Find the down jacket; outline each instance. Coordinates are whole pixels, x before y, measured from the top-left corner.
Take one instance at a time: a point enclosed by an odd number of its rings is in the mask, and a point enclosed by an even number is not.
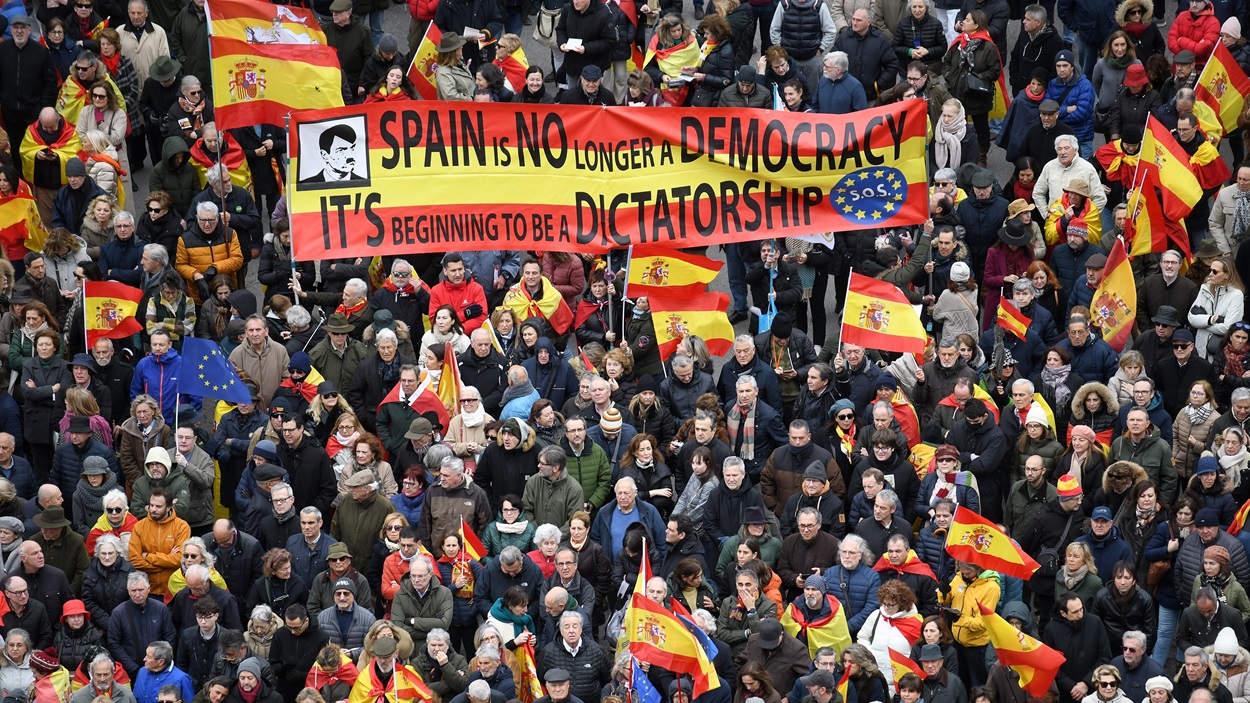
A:
[[[234,274],[242,268],[244,261],[238,238],[234,230],[225,226],[219,222],[212,233],[205,234],[196,223],[187,230],[179,241],[176,254],[175,266],[180,275],[187,281],[192,281],[195,274],[199,273],[211,278],[206,272],[211,268],[217,273]],[[203,303],[196,286],[190,286],[190,291],[198,305]]]

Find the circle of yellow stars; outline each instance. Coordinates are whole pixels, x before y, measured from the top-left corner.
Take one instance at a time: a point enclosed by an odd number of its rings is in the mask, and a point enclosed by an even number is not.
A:
[[[858,224],[876,224],[894,215],[903,204],[908,184],[900,170],[890,167],[870,167],[853,172],[842,179],[833,190],[831,197],[835,211]],[[887,193],[884,197],[877,193],[879,185],[885,185]],[[873,191],[871,196],[862,195],[864,190]]]
[[[198,365],[198,378],[204,384],[205,388],[210,388],[217,393],[228,389],[236,385],[236,378],[232,375],[220,384],[211,382],[207,380],[207,373],[210,369],[206,368],[206,363],[210,363],[210,359],[217,359],[221,362],[229,363],[228,359],[217,348],[213,348],[209,354],[204,354],[201,361]]]

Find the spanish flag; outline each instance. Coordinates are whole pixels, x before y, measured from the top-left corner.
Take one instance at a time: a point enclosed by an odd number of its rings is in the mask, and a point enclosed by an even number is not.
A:
[[[1250,95],[1250,79],[1241,68],[1236,60],[1222,42],[1216,42],[1215,49],[1200,75],[1195,86],[1195,90],[1198,100],[1210,106],[1216,113],[1225,133],[1238,129],[1238,118],[1244,109],[1247,95]]]
[[[228,37],[210,36],[211,63],[215,119],[219,130],[263,124],[282,124],[290,111],[343,107],[342,77],[336,49],[323,45],[272,44],[255,44]]]
[[[971,563],[979,567],[1022,579],[1027,580],[1040,566],[1033,558],[1023,551],[993,523],[971,510],[961,505],[956,508],[953,521],[947,535],[946,550],[951,556],[959,560]]]
[[[451,342],[446,342],[442,371],[440,376],[437,394],[448,414],[449,418],[459,414],[460,392],[461,378],[458,366],[458,361]]]
[[[627,268],[627,287],[639,286],[676,288],[695,286],[700,293],[716,277],[724,263],[703,256],[682,252],[674,249],[650,245],[632,246]]]
[[[144,294],[140,290],[120,283],[105,281],[86,281],[84,285],[84,294],[87,341],[89,346],[102,338],[124,338],[142,331],[142,326],[136,318],[137,307]]]
[[[654,61],[662,73],[667,76],[682,76],[682,67],[699,67],[702,63],[700,45],[692,31],[682,41],[673,46],[663,48],[659,47],[660,35],[652,35],[642,66],[650,65]],[[659,87],[662,99],[670,106],[679,106],[683,104],[689,89],[688,82],[677,89],[670,88],[665,80]],[[667,41],[668,37],[662,38]]]
[[[938,581],[937,577],[929,565],[920,559],[914,550],[909,550],[906,559],[902,565],[896,566],[889,560],[888,555],[882,555],[873,566],[874,571],[881,573],[887,571],[894,571],[900,573],[906,573],[923,576]],[[919,629],[915,634],[919,635]]]
[[[435,80],[438,53],[437,47],[442,35],[441,30],[431,21],[422,40],[413,54],[412,61],[407,71],[407,76],[414,86],[419,96],[424,99],[433,101],[438,99],[438,91]]]
[[[687,334],[694,334],[702,338],[713,356],[722,356],[733,348],[734,330],[728,319],[727,313],[729,298],[725,293],[709,292],[687,295],[648,292],[647,297],[650,305],[656,340],[662,360],[667,360]]]
[[[1000,410],[986,389],[978,383],[972,385],[973,397],[980,399],[985,403],[986,409],[990,412],[995,424],[1000,423]],[[939,401],[938,406],[946,406],[958,409],[959,405],[957,401],[952,393]]]
[[[76,132],[75,123],[63,118],[61,129],[55,140],[49,143],[44,140],[36,122],[28,127],[20,148],[22,180],[28,183],[33,182],[33,172],[37,154],[42,151],[50,151],[59,157],[61,184],[68,183],[65,173],[65,167],[68,162],[79,158],[78,154],[82,151],[82,146]]]
[[[670,611],[645,596],[645,580],[651,573],[645,540],[643,550],[643,563],[625,616],[623,634],[632,654],[639,659],[662,667],[677,674],[690,674],[694,682],[693,698],[721,686],[720,679],[699,642]]]
[[[293,5],[276,5],[260,0],[212,0],[206,3],[206,10],[209,33],[216,37],[234,38],[241,41],[260,44],[328,45],[327,38],[312,10]]]
[[[462,517],[460,523],[460,537],[462,544],[462,550],[469,558],[475,561],[479,561],[488,556],[488,552],[483,544],[474,531]]]
[[[1021,340],[1025,339],[1032,320],[1021,312],[1011,301],[1004,298],[1000,300],[997,316],[997,324]]]
[[[371,661],[359,675],[349,694],[348,703],[398,703],[402,701],[434,701],[434,695],[417,672],[406,665],[396,663],[395,670],[387,683],[383,684],[377,675],[376,668]]]
[[[429,386],[430,380],[427,376],[421,383],[411,397],[407,399],[409,406],[419,414],[429,417],[430,414],[436,415],[440,426],[435,430],[446,431],[450,418],[445,407],[437,395]],[[401,401],[401,384],[397,383],[378,405],[378,409],[388,403]]]
[[[1186,260],[1192,258],[1191,248],[1184,220],[1175,220],[1165,217],[1162,201],[1157,187],[1151,183],[1141,183],[1127,193],[1128,215],[1125,227],[1125,238],[1130,244],[1128,255],[1134,257],[1148,253],[1162,253],[1170,247],[1174,247],[1183,254]]]
[[[850,668],[845,668],[837,686],[837,689],[842,701],[848,701]]]
[[[926,332],[918,314],[900,290],[892,284],[856,273],[852,271],[845,304],[841,337],[842,341],[873,349],[906,353],[923,353],[926,345]]]
[[[511,54],[506,56],[497,56],[494,62],[503,72],[505,76],[506,86],[515,93],[520,93],[525,87],[525,77],[530,64],[523,48],[519,48]]]
[[[1096,291],[1090,308],[1092,317],[1091,322],[1101,328],[1103,339],[1118,353],[1122,351],[1131,338],[1137,304],[1137,296],[1134,278],[1125,250],[1123,238],[1118,238],[1111,249],[1105,269],[1105,274]]]
[[[15,194],[8,196],[0,196],[0,241],[7,253],[15,253],[17,249],[24,247],[31,251],[41,251],[48,234],[40,216],[34,199],[27,184],[19,180]]]
[[[896,686],[904,675],[911,673],[917,675],[922,681],[926,678],[922,668],[907,655],[892,648],[888,648],[888,650],[893,672],[893,681]]]
[[[563,334],[571,328],[574,317],[573,313],[559,292],[544,275],[541,279],[541,297],[536,300],[530,295],[523,282],[518,282],[507,291],[501,305],[513,311],[521,322],[535,317],[545,320],[557,334]]]
[[[76,125],[81,112],[87,105],[90,86],[84,86],[71,76],[65,80],[61,86],[56,107],[59,114],[71,125]],[[97,71],[104,74],[102,79],[109,85],[117,103],[118,109],[124,112],[127,108],[123,94],[111,76],[102,68]]]
[[[1162,191],[1163,213],[1172,220],[1180,220],[1187,216],[1202,197],[1203,191],[1198,179],[1191,169],[1189,156],[1163,124],[1151,115],[1147,119],[1140,154],[1140,168],[1146,174],[1145,182],[1159,186]]]
[[[543,688],[539,679],[536,664],[536,656],[532,641],[527,641],[524,645],[517,647],[514,651],[521,674],[520,681],[516,682],[516,691],[517,699],[523,703],[532,703],[545,695]]]
[[[1247,500],[1238,510],[1230,526],[1227,530],[1228,533],[1235,536],[1243,529],[1250,514],[1250,500]]]
[[[212,153],[207,150],[202,137],[189,148],[191,164],[197,176],[201,188],[207,187],[207,171],[218,164],[224,165],[228,170],[231,182],[234,186],[251,192],[252,180],[249,164],[242,148],[229,132],[222,130],[218,133],[218,153]]]
[[[1015,671],[1019,676],[1019,686],[1033,697],[1040,698],[1046,694],[1066,658],[1063,654],[1045,645],[1022,631],[1018,630],[992,609],[983,604],[978,604],[982,614],[982,621],[987,629],[990,640],[1001,663]]]
[[[830,612],[823,617],[811,621],[807,620],[800,605],[803,596],[790,603],[784,612],[780,620],[783,627],[789,635],[806,640],[810,654],[813,658],[821,647],[830,646],[839,654],[852,643],[844,610],[840,602],[833,595],[825,595]]]

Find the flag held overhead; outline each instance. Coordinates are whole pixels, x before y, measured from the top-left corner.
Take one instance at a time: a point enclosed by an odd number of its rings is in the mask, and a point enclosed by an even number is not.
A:
[[[982,568],[1027,580],[1041,566],[1019,547],[993,523],[975,512],[963,506],[958,506],[947,536],[946,551],[956,559],[974,564]]]
[[[918,314],[898,287],[890,283],[851,272],[843,320],[842,341],[869,348],[904,353],[922,353],[926,345],[926,332]]]

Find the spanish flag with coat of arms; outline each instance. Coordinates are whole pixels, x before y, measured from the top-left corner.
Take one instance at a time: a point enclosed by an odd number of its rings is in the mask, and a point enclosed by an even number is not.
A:
[[[1123,351],[1131,337],[1137,306],[1136,286],[1130,263],[1126,254],[1123,238],[1118,238],[1109,254],[1103,278],[1094,294],[1091,306],[1091,323],[1101,328],[1103,339],[1118,353]]]
[[[727,312],[730,298],[724,293],[708,292],[691,295],[678,295],[648,291],[646,295],[650,306],[657,344],[662,360],[667,360],[687,334],[693,334],[702,338],[713,356],[722,356],[733,348],[734,330],[728,319]]]
[[[281,44],[254,44],[231,37],[209,36],[215,118],[219,130],[265,124],[283,124],[287,114],[294,111],[340,107],[344,106],[341,88],[342,75],[336,50],[332,47],[319,45]]]
[[[852,271],[845,302],[841,336],[842,341],[869,348],[904,353],[923,353],[927,342],[926,332],[918,314],[898,287],[888,282],[868,277]]]

